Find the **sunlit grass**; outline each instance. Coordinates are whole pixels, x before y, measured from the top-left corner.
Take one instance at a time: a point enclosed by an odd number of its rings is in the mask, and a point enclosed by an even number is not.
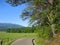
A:
[[[12,33],[0,32],[0,40],[4,41],[3,42],[3,45],[7,45],[13,41],[17,39],[24,38],[31,38],[31,37],[35,38],[36,37],[36,33]]]

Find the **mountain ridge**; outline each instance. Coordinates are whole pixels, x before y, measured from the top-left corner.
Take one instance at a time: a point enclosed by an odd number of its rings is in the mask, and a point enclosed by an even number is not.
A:
[[[25,26],[23,26],[18,24],[6,23],[0,23],[0,28],[20,28]]]

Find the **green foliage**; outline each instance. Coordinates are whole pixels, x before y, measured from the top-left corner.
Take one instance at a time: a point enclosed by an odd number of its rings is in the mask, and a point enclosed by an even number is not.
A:
[[[3,42],[3,44],[1,45],[8,45],[14,41],[18,39],[24,38],[28,38],[32,37],[35,38],[37,34],[35,33],[10,33],[0,32],[0,40],[4,41]]]
[[[20,28],[9,28],[8,27],[7,32],[14,33],[33,33],[35,29],[31,27],[24,27]]]
[[[59,33],[60,33],[60,24],[59,24],[57,25],[56,26],[56,31],[54,32]]]
[[[7,4],[8,3],[12,6],[16,6],[26,3],[33,1],[34,0],[6,0]]]
[[[42,26],[44,27],[36,27],[39,29],[36,29],[38,34],[38,37],[46,39],[51,39],[53,36],[51,30],[51,28],[47,26]]]

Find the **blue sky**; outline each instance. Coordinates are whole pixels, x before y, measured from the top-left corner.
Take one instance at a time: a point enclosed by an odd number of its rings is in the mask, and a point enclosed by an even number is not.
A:
[[[24,21],[20,18],[20,16],[23,10],[27,7],[26,4],[20,5],[16,7],[13,7],[6,3],[5,0],[0,0],[0,23],[9,23],[18,24],[24,26],[28,26],[28,20]]]

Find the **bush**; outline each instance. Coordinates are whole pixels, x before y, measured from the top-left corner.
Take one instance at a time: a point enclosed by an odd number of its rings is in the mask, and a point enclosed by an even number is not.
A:
[[[55,33],[60,33],[60,24],[58,24],[56,25],[56,29]]]
[[[49,39],[53,37],[51,36],[53,36],[50,28],[46,26],[42,26],[44,27],[39,27],[37,33],[38,31],[38,37],[44,38],[45,39]]]

